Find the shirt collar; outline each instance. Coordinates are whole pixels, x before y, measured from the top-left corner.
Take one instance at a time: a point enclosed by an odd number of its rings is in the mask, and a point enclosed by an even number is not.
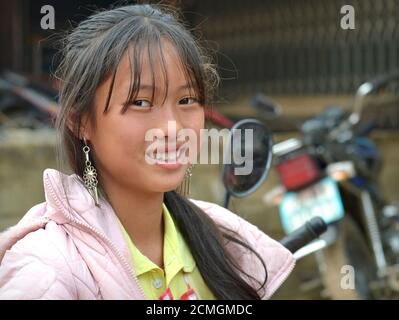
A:
[[[162,206],[163,210],[164,232],[163,259],[164,257],[164,270],[166,277],[167,286],[175,275],[183,268],[183,271],[188,273],[193,271],[195,267],[195,261],[192,256],[189,248],[180,232],[175,224],[169,210],[163,202]],[[120,223],[121,228],[128,243],[129,250],[131,253],[136,277],[155,269],[159,269],[159,267],[147,257],[141,253],[133,243],[122,224]]]

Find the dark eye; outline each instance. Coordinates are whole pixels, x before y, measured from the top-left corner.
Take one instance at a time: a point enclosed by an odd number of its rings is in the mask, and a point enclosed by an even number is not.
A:
[[[198,102],[198,100],[196,98],[192,97],[188,97],[181,99],[179,102],[179,104],[188,105],[193,104]]]
[[[131,105],[142,108],[147,108],[151,107],[151,102],[147,100],[141,99],[137,100],[135,100],[129,103]]]

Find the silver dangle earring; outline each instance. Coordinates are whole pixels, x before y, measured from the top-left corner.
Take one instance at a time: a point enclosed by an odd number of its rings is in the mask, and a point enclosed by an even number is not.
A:
[[[98,203],[98,195],[97,186],[98,182],[97,178],[97,174],[96,170],[94,166],[93,167],[89,158],[90,147],[87,144],[87,140],[83,137],[84,142],[85,146],[83,147],[83,151],[85,154],[85,166],[83,174],[83,177],[84,183],[89,192],[93,198],[97,207]]]
[[[193,165],[190,165],[185,174],[185,176],[182,182],[178,188],[176,189],[176,193],[177,192],[183,196],[188,196],[190,193],[191,178],[192,174]]]

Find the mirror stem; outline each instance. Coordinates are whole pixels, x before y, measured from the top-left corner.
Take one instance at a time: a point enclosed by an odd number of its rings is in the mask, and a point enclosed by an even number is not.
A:
[[[231,196],[229,192],[226,190],[225,196],[224,199],[224,208],[228,209],[228,208],[230,197]]]

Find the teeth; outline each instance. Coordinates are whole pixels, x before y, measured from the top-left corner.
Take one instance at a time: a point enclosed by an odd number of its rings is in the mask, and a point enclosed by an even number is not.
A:
[[[154,155],[149,155],[150,157],[159,161],[169,162],[174,161],[175,161],[179,158],[180,158],[183,152],[183,149],[179,149],[177,153],[175,152],[177,151],[172,151],[165,153],[157,153]]]
[[[164,158],[164,154],[158,153],[155,155],[157,160],[163,160]]]

